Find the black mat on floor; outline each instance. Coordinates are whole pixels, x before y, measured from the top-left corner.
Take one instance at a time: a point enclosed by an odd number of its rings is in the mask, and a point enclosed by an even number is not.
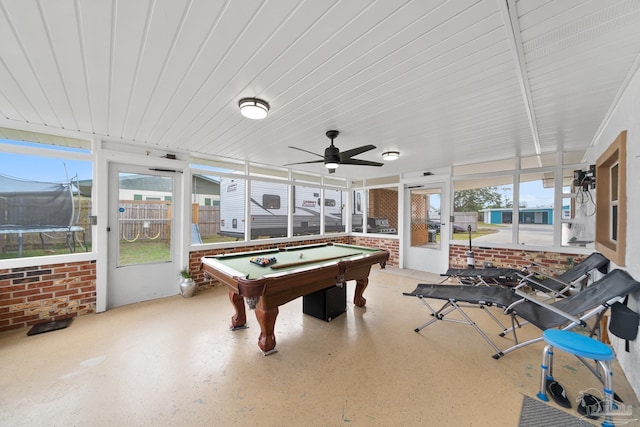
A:
[[[541,401],[528,396],[524,396],[519,425],[519,427],[593,427],[593,424],[565,412]]]
[[[27,333],[28,336],[39,334],[56,330],[63,329],[69,326],[72,322],[72,318],[66,318],[68,319],[63,319],[55,321],[51,321],[37,324],[32,327]]]

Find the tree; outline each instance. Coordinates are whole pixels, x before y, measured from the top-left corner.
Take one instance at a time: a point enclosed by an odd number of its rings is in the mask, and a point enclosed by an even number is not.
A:
[[[485,187],[481,188],[457,191],[454,195],[454,212],[478,212],[487,208],[498,208],[502,207],[502,194],[499,192],[497,187]]]

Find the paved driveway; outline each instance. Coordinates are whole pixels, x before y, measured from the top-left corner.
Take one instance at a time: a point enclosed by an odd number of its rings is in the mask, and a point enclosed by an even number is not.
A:
[[[521,224],[519,231],[519,242],[526,245],[543,245],[548,246],[553,243],[553,226],[549,225],[533,224]],[[511,243],[512,239],[512,226],[503,226],[494,228],[498,232],[475,238],[472,240],[472,244],[478,245],[482,245],[483,242],[489,243]]]

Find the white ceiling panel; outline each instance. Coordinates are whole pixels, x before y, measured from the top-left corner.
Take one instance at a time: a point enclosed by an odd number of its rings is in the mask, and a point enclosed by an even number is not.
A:
[[[638,55],[638,23],[640,19],[640,1],[597,2],[571,1],[553,3],[548,6],[529,10],[519,16],[522,43],[533,103],[535,107],[540,142],[543,151],[572,150],[584,148],[585,141],[590,142],[611,105],[617,92]],[[520,6],[535,2],[531,0],[520,0],[517,7],[520,13]]]
[[[75,27],[78,37],[78,42],[81,47],[81,54],[82,60],[75,65],[83,71],[84,80],[73,83],[78,86],[84,85],[89,103],[88,113],[91,118],[90,124],[85,124],[80,130],[102,136],[109,135],[108,127],[110,106],[112,60],[113,16],[114,10],[112,2],[97,0],[87,1],[76,2],[76,15],[74,20],[70,19],[65,22]],[[58,27],[62,24],[58,22]]]
[[[587,149],[616,99],[640,63],[640,0],[600,1],[576,0],[551,1],[535,0],[361,0],[339,1],[291,0],[109,0],[0,0],[0,112],[3,126],[42,131],[44,125],[52,134],[77,131],[79,139],[91,136],[127,141],[169,151],[177,150],[277,166],[319,158],[289,146],[321,154],[329,143],[325,131],[337,128],[341,133],[334,142],[342,151],[370,143],[378,147],[357,157],[380,162],[383,150],[400,150],[401,158],[382,167],[341,166],[334,176],[361,179],[523,156]],[[260,97],[271,104],[270,116],[260,122],[241,117],[237,101],[244,97]],[[295,166],[304,172],[326,173],[322,163]]]

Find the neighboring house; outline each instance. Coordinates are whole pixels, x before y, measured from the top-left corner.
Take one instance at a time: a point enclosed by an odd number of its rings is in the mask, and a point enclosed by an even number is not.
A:
[[[538,224],[553,225],[553,208],[547,207],[540,207],[536,208],[519,208],[519,220],[520,224]],[[484,217],[485,223],[490,224],[509,224],[513,223],[512,208],[491,208],[482,210]]]

